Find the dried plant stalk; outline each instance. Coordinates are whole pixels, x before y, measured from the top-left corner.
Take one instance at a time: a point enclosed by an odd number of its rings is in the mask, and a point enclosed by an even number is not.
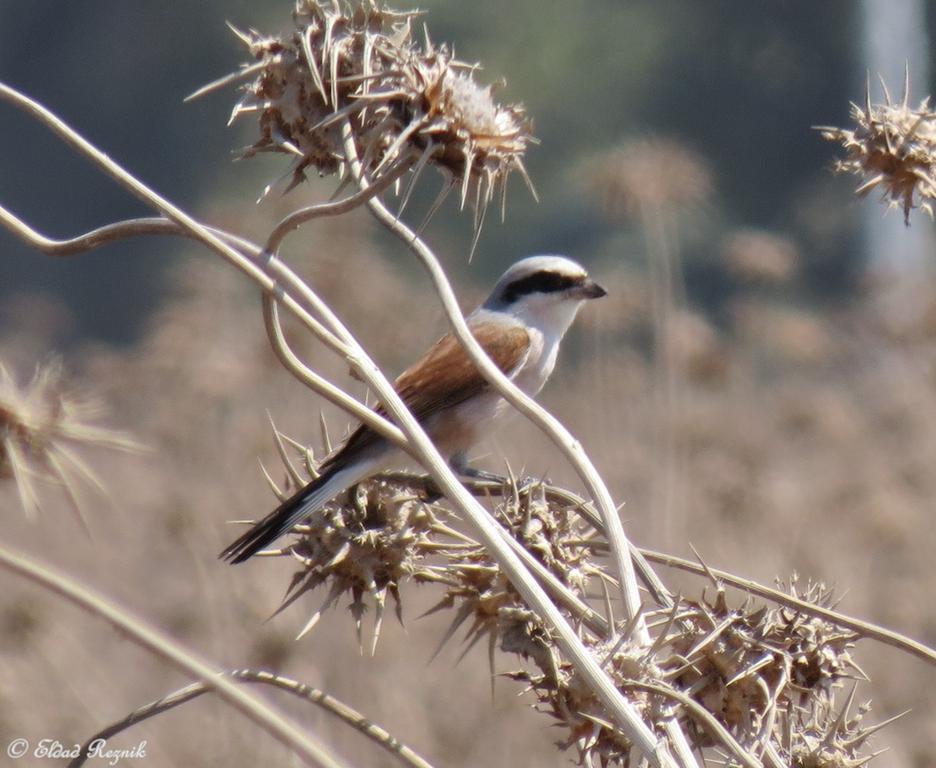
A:
[[[489,519],[483,509],[457,480],[384,376],[356,340],[325,304],[285,266],[267,259],[252,259],[232,246],[234,240],[204,226],[166,199],[158,195],[40,105],[1,83],[0,98],[26,110],[143,201],[161,212],[176,225],[223,257],[268,292],[272,293],[318,337],[333,344],[361,375],[400,426],[408,441],[408,449],[430,472],[445,493],[472,522],[486,547],[494,554],[526,601],[556,629],[563,650],[592,686],[615,721],[654,765],[668,766],[675,765],[665,746],[636,714],[632,706],[589,654],[566,619],[532,577],[504,538],[500,528]],[[57,244],[33,230],[5,209],[0,209],[0,220],[16,234],[40,249],[55,249]],[[437,277],[446,297],[455,302],[450,286],[441,271]],[[265,271],[264,267],[276,268],[275,275],[285,277],[288,291]],[[317,319],[310,314],[310,307],[321,319]],[[429,263],[439,267],[433,255]],[[334,334],[333,340],[323,330]]]
[[[872,759],[867,743],[881,725],[863,726],[867,704],[853,711],[854,688],[843,704],[836,696],[844,683],[866,677],[851,657],[857,634],[822,616],[786,606],[729,605],[722,583],[716,579],[714,598],[676,599],[668,610],[648,608],[644,614],[654,638],[649,647],[641,643],[632,621],[609,637],[581,628],[582,641],[655,731],[663,734],[668,722],[682,723],[697,749],[726,749],[743,765],[758,765],[759,756],[770,754],[790,765],[859,766]],[[576,749],[579,765],[629,765],[634,744],[606,717],[602,703],[557,646],[555,634],[528,606],[484,547],[462,531],[457,515],[440,504],[423,477],[388,473],[361,483],[306,523],[295,527],[292,540],[271,555],[292,557],[300,563],[280,611],[295,602],[301,594],[319,589],[327,596],[300,634],[315,626],[325,609],[347,596],[361,642],[361,619],[369,602],[377,609],[371,651],[376,648],[386,597],[391,595],[401,615],[401,588],[408,580],[438,585],[444,592],[431,612],[452,611],[452,619],[439,648],[464,629],[464,654],[479,642],[486,642],[493,674],[497,651],[518,656],[526,666],[505,676],[526,685],[540,709],[565,729],[561,747]],[[582,500],[543,485],[521,488],[510,483],[495,491],[488,482],[474,491],[493,500],[492,516],[573,595],[589,600],[588,586],[611,579],[597,556],[606,546],[588,533],[593,520],[582,514]],[[832,593],[819,583],[801,587],[795,576],[785,588],[795,601],[825,609],[832,601]],[[567,610],[569,621],[581,619]]]
[[[433,768],[430,764],[412,749],[395,738],[385,730],[341,701],[320,690],[283,676],[253,669],[240,669],[220,674],[240,682],[268,686],[284,691],[320,707],[362,733],[386,750],[401,763],[412,768]],[[189,685],[135,710],[119,721],[98,732],[84,742],[79,755],[69,763],[68,768],[79,768],[86,763],[90,755],[92,745],[101,740],[106,740],[143,721],[186,703],[204,694],[213,692],[213,687],[204,681]]]

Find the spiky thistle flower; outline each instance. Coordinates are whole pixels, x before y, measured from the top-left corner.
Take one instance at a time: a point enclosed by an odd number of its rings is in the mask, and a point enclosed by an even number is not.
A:
[[[299,566],[276,613],[281,612],[304,595],[322,589],[327,595],[297,635],[299,640],[316,626],[324,612],[348,596],[359,643],[363,652],[363,618],[368,606],[375,609],[375,622],[370,647],[372,655],[376,650],[388,597],[393,600],[398,618],[402,621],[401,585],[408,581],[435,583],[442,580],[437,569],[426,560],[432,556],[444,557],[453,549],[479,545],[446,525],[447,511],[434,503],[436,497],[426,478],[404,474],[386,474],[373,477],[350,488],[293,529],[293,536],[282,547],[259,553],[263,555],[293,558]],[[264,470],[267,480],[280,501],[286,497],[290,488],[301,485],[303,481],[288,453],[287,444],[299,453],[309,478],[317,477],[316,460],[312,450],[283,434],[273,425],[274,437],[288,476],[288,487],[281,490]],[[324,419],[321,424],[325,453],[330,453],[330,441]]]
[[[870,709],[870,701],[854,706],[855,691],[854,687],[845,702],[840,708],[831,706],[817,707],[808,712],[801,709],[783,712],[780,716],[781,725],[788,738],[778,751],[794,768],[862,768],[887,749],[872,752],[868,750],[869,740],[880,730],[904,715],[902,714],[873,725],[865,725],[863,721]]]
[[[532,139],[524,109],[520,105],[501,106],[493,99],[491,87],[478,84],[473,77],[476,67],[457,61],[445,46],[435,46],[426,35],[422,45],[413,39],[410,26],[415,12],[396,12],[371,0],[341,1],[297,0],[294,33],[283,37],[266,37],[254,31],[236,32],[256,62],[198,91],[198,95],[233,80],[251,77],[231,118],[248,115],[258,119],[260,138],[242,154],[270,151],[286,153],[293,157],[290,188],[303,180],[306,169],[313,168],[323,175],[346,171],[341,125],[349,119],[364,167],[373,178],[401,165],[414,167],[414,179],[427,164],[442,169],[452,185],[460,185],[462,205],[472,201],[476,210],[476,225],[479,229],[484,211],[499,189],[503,203],[506,179],[514,169],[530,184],[521,158]]]
[[[80,521],[85,524],[76,488],[77,481],[82,480],[103,493],[104,487],[97,475],[74,449],[82,446],[99,446],[122,450],[138,449],[137,444],[120,433],[91,423],[102,412],[99,404],[69,394],[63,384],[61,367],[57,362],[38,367],[31,381],[24,387],[20,387],[10,372],[0,362],[0,479],[12,479],[16,485],[22,507],[30,517],[40,508],[39,495],[35,485],[36,478],[49,481],[61,487]]]
[[[375,651],[388,597],[394,601],[398,618],[402,615],[400,585],[410,581],[440,585],[446,589],[441,600],[432,611],[455,608],[455,616],[439,648],[469,619],[468,648],[486,637],[492,653],[499,641],[503,650],[546,662],[554,645],[540,620],[530,611],[497,564],[482,545],[458,529],[455,514],[438,502],[437,492],[428,478],[401,473],[384,473],[357,484],[293,529],[293,537],[282,547],[261,553],[270,556],[289,556],[300,563],[278,613],[307,593],[321,589],[327,594],[299,634],[301,638],[317,624],[323,612],[347,595],[360,643],[363,617],[369,604],[375,608],[375,628],[370,648]],[[575,595],[583,596],[589,579],[604,572],[592,559],[571,505],[561,508],[547,503],[542,486],[519,491],[515,482],[509,479],[503,488],[489,482],[476,492],[494,500],[492,512],[510,533]],[[310,477],[316,474],[313,452],[274,428],[275,440],[293,486],[302,483],[285,446],[297,450]],[[285,498],[287,491],[279,489],[266,474],[278,498]],[[323,421],[323,440],[328,454],[330,445]]]
[[[605,620],[588,608],[590,583],[606,587],[609,579],[596,555],[607,545],[580,521],[583,501],[568,492],[542,484],[520,487],[509,479],[502,487],[495,483],[469,484],[475,494],[489,502],[492,515],[533,558],[572,601],[560,601],[560,608],[578,628],[584,644],[648,725],[662,735],[673,717],[693,725],[693,743],[701,749],[720,749],[724,739],[709,727],[713,720],[754,755],[769,748],[793,765],[856,768],[871,759],[866,742],[881,726],[863,727],[864,708],[851,715],[852,697],[841,707],[835,697],[845,681],[865,678],[851,657],[856,635],[810,613],[781,606],[730,606],[723,586],[717,580],[714,597],[675,600],[668,609],[647,609],[642,615],[653,637],[649,645],[636,635],[636,621],[615,624],[608,590],[604,590]],[[320,589],[326,596],[302,633],[312,628],[325,610],[347,595],[360,639],[362,618],[368,605],[375,607],[374,652],[387,598],[393,599],[400,615],[401,589],[408,580],[443,587],[442,599],[428,612],[452,611],[452,619],[439,644],[439,650],[465,626],[465,652],[485,640],[493,670],[497,651],[519,658],[523,667],[504,675],[527,686],[537,708],[564,729],[559,747],[577,750],[580,765],[625,766],[632,763],[632,744],[607,714],[599,698],[562,653],[551,630],[528,606],[484,547],[460,530],[455,515],[440,503],[430,480],[414,475],[384,473],[359,484],[294,528],[288,544],[265,554],[291,557],[300,563],[281,610],[307,592]],[[819,583],[801,586],[795,576],[786,587],[793,597],[825,607],[832,603],[832,592]],[[276,432],[281,455],[294,482],[299,482],[284,450],[287,442],[297,449],[311,475],[316,472],[310,450]]]
[[[910,106],[909,67],[905,72],[903,96],[898,104],[893,103],[885,83],[881,80],[885,103],[871,105],[870,83],[866,84],[864,106],[851,103],[851,116],[855,123],[853,130],[826,126],[817,127],[824,139],[840,143],[847,155],[835,163],[835,171],[854,174],[864,179],[854,192],[862,197],[879,187],[882,191],[882,199],[890,206],[903,209],[905,224],[909,225],[910,210],[917,208],[933,217],[932,201],[936,200],[936,113],[929,108],[929,97],[924,98],[915,109]]]
[[[493,674],[493,656],[496,649],[532,660],[538,667],[555,673],[558,662],[554,641],[547,626],[527,606],[501,569],[482,545],[477,544],[452,550],[446,556],[446,563],[440,568],[446,590],[442,599],[430,612],[454,607],[455,615],[438,648],[451,638],[468,621],[465,652],[481,640],[486,638]],[[527,485],[521,494],[513,480],[509,480],[500,502],[495,505],[492,513],[510,534],[574,595],[584,597],[587,585],[593,577],[604,577],[604,571],[593,559],[572,507],[548,503],[544,485]]]

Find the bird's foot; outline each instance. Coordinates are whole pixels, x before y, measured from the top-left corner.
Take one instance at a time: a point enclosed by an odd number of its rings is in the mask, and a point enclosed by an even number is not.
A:
[[[550,484],[550,480],[546,478],[540,478],[527,475],[517,478],[512,475],[505,475],[472,467],[465,466],[455,468],[458,474],[468,479],[494,483],[503,486],[514,486],[519,494],[524,494],[541,484]]]
[[[470,479],[501,484],[509,483],[509,478],[504,475],[468,466],[462,467],[453,467],[460,476]]]

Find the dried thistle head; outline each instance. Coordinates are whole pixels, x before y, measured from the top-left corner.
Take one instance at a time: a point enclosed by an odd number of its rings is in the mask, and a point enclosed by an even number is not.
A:
[[[936,198],[936,129],[933,124],[936,114],[929,109],[929,97],[923,99],[915,109],[909,106],[909,68],[905,73],[903,96],[898,104],[892,103],[886,85],[881,80],[886,103],[871,105],[870,84],[866,85],[864,107],[851,103],[851,116],[855,123],[855,128],[818,127],[824,139],[840,143],[846,152],[845,158],[836,162],[835,171],[855,174],[864,180],[854,191],[861,197],[880,186],[883,199],[890,207],[902,207],[905,224],[909,225],[910,211],[916,207],[933,217],[932,201]]]
[[[700,385],[716,385],[724,382],[729,366],[729,355],[716,330],[703,315],[684,310],[674,313],[668,320],[665,327],[663,340],[679,369],[693,382]]]
[[[434,610],[456,607],[456,614],[442,642],[446,641],[470,618],[471,623],[467,632],[467,649],[486,637],[491,654],[495,648],[532,660],[541,669],[555,671],[557,663],[555,644],[548,629],[536,614],[529,610],[516,590],[484,547],[479,544],[451,550],[446,557],[447,562],[442,569],[447,587],[444,597]],[[590,578],[603,575],[602,569],[593,561],[572,508],[547,501],[544,486],[528,487],[521,492],[510,482],[501,502],[494,507],[493,514],[513,537],[576,596],[584,596]]]
[[[295,31],[287,37],[266,37],[254,31],[237,33],[255,61],[238,73],[206,87],[199,94],[235,79],[252,77],[231,116],[252,115],[259,121],[260,137],[243,155],[267,151],[282,152],[294,157],[290,188],[303,180],[306,169],[313,168],[323,175],[347,171],[341,126],[347,121],[364,168],[374,178],[395,168],[414,165],[416,175],[426,164],[435,166],[461,188],[462,204],[471,201],[479,218],[498,190],[503,198],[507,176],[516,169],[529,183],[521,157],[532,140],[529,122],[521,105],[500,106],[492,97],[491,87],[475,82],[474,68],[456,60],[445,46],[433,46],[427,35],[422,45],[412,38],[411,23],[417,12],[395,12],[371,0],[346,1],[298,0],[294,14]]]
[[[551,668],[538,664],[539,670],[523,670],[509,673],[509,678],[525,683],[536,698],[536,709],[551,717],[567,734],[556,745],[563,750],[576,749],[579,765],[625,766],[630,764],[632,743],[609,719],[603,706],[591,687],[581,677],[570,663],[557,659]],[[654,661],[655,648],[648,649],[625,634],[609,639],[586,639],[587,646],[644,721],[651,723],[660,722],[666,703],[660,696],[638,686],[642,683],[657,684],[662,673]]]
[[[784,606],[730,607],[720,586],[713,599],[687,600],[680,612],[682,627],[662,651],[671,655],[658,661],[666,679],[691,695],[734,734],[758,734],[790,752],[792,743],[800,743],[807,730],[835,708],[835,695],[845,681],[866,678],[850,656],[857,635],[820,618]],[[795,575],[787,588],[793,596],[824,608],[832,605],[832,592],[823,585],[810,583],[801,588]],[[795,736],[787,727],[794,727]]]
[[[819,364],[832,359],[835,351],[834,338],[820,317],[810,312],[769,302],[742,299],[733,303],[730,311],[733,325],[739,335],[748,339],[761,351],[796,364]]]
[[[431,546],[436,517],[431,507],[415,489],[406,487],[405,481],[377,477],[355,486],[342,498],[327,505],[293,531],[298,537],[278,553],[293,556],[302,567],[294,576],[280,610],[286,607],[303,594],[324,585],[327,589],[327,595],[321,607],[314,612],[298,636],[303,636],[313,628],[325,610],[335,604],[344,593],[351,596],[350,606],[360,643],[363,617],[369,601],[375,608],[375,624],[371,652],[376,649],[387,596],[393,599],[399,618],[402,610],[399,587],[406,579],[417,578],[422,562]]]
[[[38,478],[62,487],[69,502],[81,522],[85,525],[76,490],[76,481],[81,480],[100,491],[104,490],[101,480],[74,449],[84,446],[98,446],[131,451],[139,446],[120,433],[91,423],[101,412],[100,406],[92,401],[76,397],[68,393],[63,383],[61,366],[56,363],[38,367],[31,381],[24,387],[20,387],[10,372],[0,362],[0,480],[12,479],[16,485],[22,507],[30,517],[41,507],[34,481]]]
[[[893,722],[896,718],[869,726],[863,724],[864,717],[870,710],[870,701],[860,704],[852,710],[854,704],[855,688],[840,708],[825,706],[809,712],[798,710],[781,714],[782,726],[789,735],[788,742],[780,748],[780,754],[795,768],[861,768],[885,751],[868,752],[868,743],[871,737],[883,727]]]
[[[631,140],[585,163],[582,172],[595,198],[600,201],[606,213],[611,216],[637,216],[650,211],[701,203],[710,193],[712,188],[712,175],[707,163],[697,154],[675,140],[656,138]]]

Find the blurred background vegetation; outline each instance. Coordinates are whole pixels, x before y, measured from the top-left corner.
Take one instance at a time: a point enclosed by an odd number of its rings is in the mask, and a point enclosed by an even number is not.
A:
[[[510,261],[533,252],[565,252],[585,263],[611,296],[587,309],[544,399],[581,437],[625,507],[629,531],[639,543],[685,554],[690,540],[715,564],[766,582],[795,570],[851,590],[841,608],[936,644],[934,503],[936,496],[936,291],[930,274],[932,225],[921,215],[906,230],[898,213],[852,198],[857,181],[830,173],[836,150],[810,126],[848,124],[848,101],[861,101],[866,69],[881,70],[898,96],[904,59],[911,58],[914,101],[929,93],[926,39],[931,2],[729,2],[725,0],[594,0],[584,3],[425,0],[432,40],[453,42],[460,59],[483,62],[482,81],[508,80],[497,98],[526,104],[541,142],[527,157],[540,204],[514,178],[504,226],[490,215],[472,264],[467,261],[471,221],[451,199],[427,229],[468,308]],[[253,459],[276,465],[263,409],[298,440],[316,442],[317,404],[279,369],[265,346],[255,291],[192,247],[170,239],[131,241],[61,261],[38,255],[0,231],[0,356],[26,380],[36,362],[60,353],[78,381],[110,404],[110,423],[131,431],[154,450],[144,458],[93,456],[115,499],[90,513],[93,542],[79,538],[74,520],[48,513],[29,525],[5,496],[2,517],[12,542],[83,576],[223,664],[264,663],[333,690],[444,765],[561,765],[542,724],[507,694],[490,703],[484,652],[473,653],[458,670],[445,658],[429,673],[424,665],[446,622],[422,621],[387,637],[384,656],[361,662],[343,610],[299,645],[290,641],[304,615],[260,624],[276,605],[289,572],[265,562],[232,571],[214,563],[214,554],[231,536],[226,519],[256,517],[272,503]],[[258,240],[289,209],[332,194],[334,180],[319,180],[254,206],[262,186],[286,170],[281,157],[231,164],[231,153],[254,140],[249,120],[225,128],[235,94],[218,93],[186,105],[181,98],[246,58],[224,21],[270,33],[289,29],[289,0],[127,4],[106,0],[0,0],[0,79],[38,99],[154,188],[204,219]],[[0,737],[45,734],[76,741],[179,681],[101,628],[19,584],[0,599],[0,658],[6,659],[0,691]],[[436,303],[414,300],[428,285],[410,258],[360,213],[308,229],[290,241],[291,258],[396,373],[444,328]],[[21,114],[0,105],[0,200],[49,235],[63,237],[145,211]],[[918,713],[884,733],[893,765],[936,766],[931,671],[874,647],[856,655],[871,676],[881,719],[913,705]],[[209,763],[254,765],[258,747],[218,706],[194,704],[221,729],[211,737],[198,722],[167,718],[148,731],[165,764]],[[496,469],[505,455],[529,472],[575,483],[555,454],[521,426],[492,445],[486,461]],[[427,173],[407,216],[418,222],[438,190]],[[352,734],[329,734],[336,750],[362,750]],[[343,366],[309,347],[312,362],[339,376]],[[25,710],[8,690],[42,691]],[[414,618],[433,598],[417,594],[406,614]],[[339,434],[345,419],[327,410]]]
[[[735,227],[761,227],[794,239],[803,256],[796,294],[798,301],[820,304],[849,294],[863,262],[849,182],[828,174],[832,151],[809,126],[845,122],[849,99],[859,101],[864,73],[860,5],[853,2],[732,3],[683,0],[571,3],[481,1],[470,4],[432,0],[423,4],[434,39],[452,41],[459,57],[485,63],[481,79],[508,81],[500,96],[527,104],[542,144],[530,153],[528,164],[543,201],[537,206],[515,180],[508,224],[486,230],[472,278],[483,284],[521,253],[564,251],[591,262],[642,264],[640,234],[633,222],[607,220],[583,191],[579,162],[633,137],[665,135],[701,155],[712,171],[712,192],[686,228],[685,260],[690,300],[717,312],[735,288],[719,256],[720,235]],[[189,206],[253,195],[260,170],[228,163],[231,150],[247,143],[249,128],[223,129],[231,103],[221,94],[183,106],[182,97],[242,59],[237,42],[220,20],[276,32],[288,24],[281,2],[205,2],[174,7],[142,4],[127,6],[101,0],[65,5],[47,0],[23,3],[0,2],[0,69],[5,80],[47,104],[157,188]],[[72,333],[119,341],[133,340],[160,295],[151,286],[168,264],[166,243],[136,242],[68,265],[38,259],[3,233],[0,289],[6,294],[30,289],[61,296],[76,313]],[[6,109],[2,128],[6,146],[0,193],[40,225],[65,235],[139,211],[132,201],[21,116]],[[468,222],[450,206],[434,227],[434,238],[460,259]]]

